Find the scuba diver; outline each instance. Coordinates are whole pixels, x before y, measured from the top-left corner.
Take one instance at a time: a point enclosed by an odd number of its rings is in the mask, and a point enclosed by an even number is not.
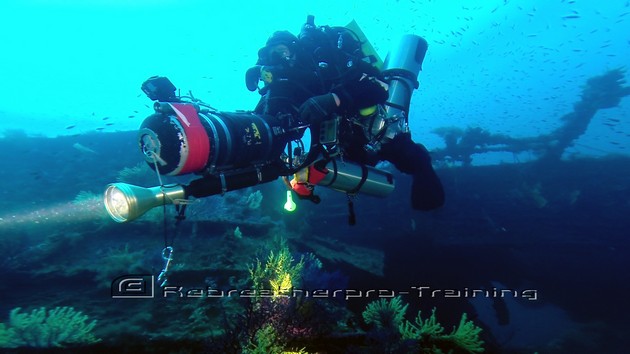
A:
[[[408,126],[408,111],[413,90],[418,88],[417,78],[427,47],[426,40],[414,35],[404,35],[398,52],[385,60],[383,72],[376,65],[377,57],[365,55],[357,32],[344,27],[315,26],[313,17],[309,16],[298,37],[287,31],[276,31],[259,51],[256,65],[248,70],[245,77],[247,89],[260,92],[261,98],[253,111],[224,112],[218,110],[189,94],[181,96],[167,77],[152,76],[142,84],[142,90],[154,103],[154,113],[143,120],[138,133],[138,144],[147,164],[156,171],[160,185],[146,188],[125,183],[109,183],[104,194],[104,202],[111,219],[121,223],[134,220],[152,208],[175,204],[177,222],[184,220],[189,198],[202,198],[273,181],[282,176],[289,187],[285,209],[289,211],[296,209],[291,197],[293,191],[300,197],[319,204],[320,198],[313,193],[316,185],[347,193],[350,225],[356,224],[351,197],[359,193],[384,198],[394,189],[394,178],[390,172],[373,167],[380,161],[389,161],[400,171],[413,177],[411,196],[412,208],[419,210],[433,210],[444,204],[444,191],[440,180],[433,169],[428,151],[424,146],[413,141]],[[165,230],[165,247],[161,254],[166,264],[157,279],[162,286],[166,286],[168,269],[173,259],[173,246],[168,243]],[[200,175],[187,184],[163,184],[161,175],[180,176],[189,174]],[[306,131],[310,129],[310,147],[305,141]],[[286,176],[295,176],[290,182]]]
[[[412,140],[408,125],[408,114],[412,93],[419,85],[417,79],[427,48],[427,42],[417,35],[403,35],[397,50],[390,51],[381,68],[377,55],[365,55],[370,52],[369,43],[360,39],[360,28],[315,26],[313,17],[309,16],[298,37],[285,30],[275,32],[259,51],[257,63],[245,75],[247,89],[260,92],[261,98],[253,111],[224,112],[219,110],[190,95],[180,95],[167,77],[152,76],[142,84],[142,90],[154,103],[154,113],[143,120],[138,133],[138,143],[145,160],[156,172],[160,185],[148,188],[121,183],[108,184],[104,197],[107,211],[116,222],[126,222],[136,219],[150,209],[162,205],[175,204],[179,220],[183,218],[189,198],[202,198],[269,182],[282,176],[288,188],[285,209],[291,211],[296,206],[291,199],[293,191],[301,198],[319,204],[320,198],[313,193],[316,185],[346,193],[348,197],[349,223],[354,224],[352,197],[360,193],[377,197],[385,197],[394,190],[394,176],[388,171],[375,167],[380,161],[389,161],[400,171],[412,176],[411,204],[414,210],[430,210],[438,208],[444,204],[444,191],[440,180],[433,169],[430,156],[426,148]],[[163,184],[160,175],[177,176],[195,174],[201,176],[185,184]]]
[[[278,31],[272,34],[258,53],[258,62],[246,72],[246,85],[250,91],[258,91],[262,96],[255,109],[256,113],[273,116],[280,120],[288,120],[287,125],[310,125],[313,139],[318,139],[322,125],[333,121],[339,116],[356,118],[339,120],[339,143],[344,159],[371,166],[381,161],[390,161],[399,171],[412,176],[411,205],[415,210],[431,210],[441,207],[444,202],[444,192],[442,184],[432,167],[430,155],[424,146],[413,141],[406,125],[397,129],[384,129],[380,136],[370,139],[366,135],[366,125],[371,126],[387,104],[389,88],[382,73],[374,64],[376,58],[364,54],[361,41],[354,32],[344,27],[315,26],[313,17],[309,16],[299,35],[295,36],[288,31]],[[313,193],[314,187],[326,172],[324,164],[315,163],[296,173],[292,182],[284,181],[302,198],[319,204],[319,198]]]

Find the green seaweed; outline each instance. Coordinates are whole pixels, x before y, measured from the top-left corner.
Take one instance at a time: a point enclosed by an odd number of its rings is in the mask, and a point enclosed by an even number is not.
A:
[[[91,344],[101,341],[91,333],[97,322],[96,320],[89,321],[89,317],[71,307],[58,307],[48,310],[44,307],[34,309],[29,313],[21,313],[21,308],[17,307],[10,312],[9,326],[0,324],[0,347],[8,348],[25,347],[36,347],[40,348],[61,347],[73,344]]]

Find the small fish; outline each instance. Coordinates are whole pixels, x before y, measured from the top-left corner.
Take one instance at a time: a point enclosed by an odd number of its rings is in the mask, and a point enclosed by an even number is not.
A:
[[[563,19],[576,19],[580,18],[580,15],[576,14],[569,14],[571,15],[567,15],[560,17]]]
[[[129,115],[128,118],[133,118],[136,116],[134,115]]]
[[[101,119],[104,121],[110,119],[108,118],[110,117],[105,117]]]
[[[79,143],[76,143],[72,145],[73,147],[74,148],[84,153],[95,154],[97,154],[97,152]]]
[[[68,130],[69,130],[74,128],[76,125],[69,125],[64,128]]]

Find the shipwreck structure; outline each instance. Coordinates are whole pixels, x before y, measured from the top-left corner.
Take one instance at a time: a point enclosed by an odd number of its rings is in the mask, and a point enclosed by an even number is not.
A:
[[[530,151],[537,155],[541,162],[551,162],[559,160],[567,148],[584,133],[598,110],[616,107],[624,96],[630,95],[630,87],[624,86],[626,82],[624,78],[625,71],[621,69],[614,69],[600,76],[590,78],[583,89],[581,96],[581,100],[575,103],[572,112],[566,114],[561,118],[563,125],[548,134],[534,137],[520,138],[515,138],[502,134],[493,134],[479,127],[463,129],[452,127],[437,128],[434,132],[443,138],[446,147],[442,149],[437,149],[432,152],[434,159],[438,161],[448,161],[466,166],[472,164],[472,155],[491,152],[507,152],[518,153]]]

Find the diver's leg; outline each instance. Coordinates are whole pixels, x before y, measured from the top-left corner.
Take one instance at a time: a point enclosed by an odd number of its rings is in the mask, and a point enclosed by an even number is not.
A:
[[[430,155],[426,148],[420,144],[414,143],[408,133],[398,134],[393,140],[384,144],[379,154],[381,158],[390,162],[399,170],[404,173],[412,175],[413,179],[412,185],[411,198],[412,207],[417,210],[431,210],[441,207],[444,203],[445,198],[442,183],[432,167]]]

